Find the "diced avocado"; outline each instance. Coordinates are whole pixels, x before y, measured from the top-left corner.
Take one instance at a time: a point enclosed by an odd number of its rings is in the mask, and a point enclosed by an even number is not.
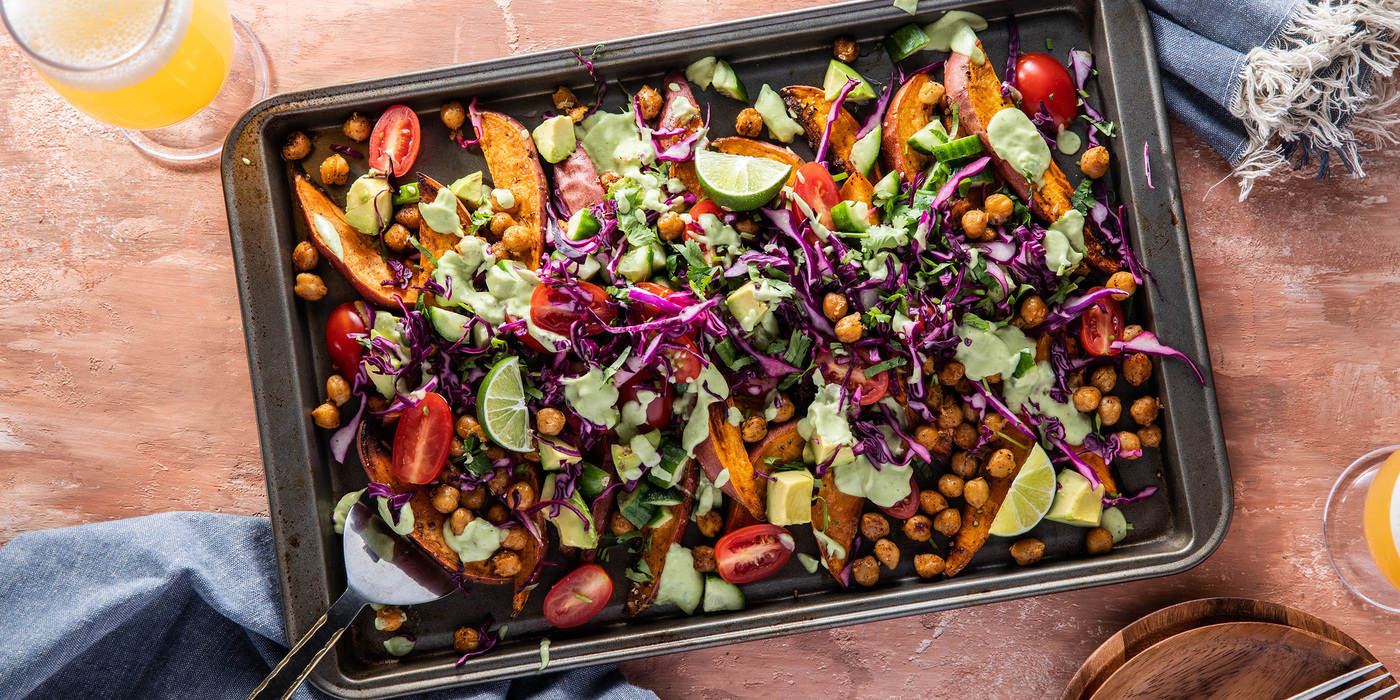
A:
[[[761,89],[758,97],[754,102],[754,109],[760,113],[769,132],[774,138],[784,143],[791,143],[797,135],[803,133],[803,127],[791,117],[783,100],[775,91],[766,84]]]
[[[637,455],[629,445],[613,444],[611,448],[614,466],[620,478],[625,481],[634,481],[642,476],[642,457]]]
[[[713,81],[718,61],[714,56],[703,58],[689,65],[685,70],[685,76],[688,81],[702,89],[708,89]]]
[[[1108,530],[1112,536],[1113,542],[1116,544],[1122,541],[1133,528],[1127,521],[1123,513],[1116,507],[1112,507],[1104,510],[1101,516],[1099,526]]]
[[[716,574],[706,574],[705,579],[705,585],[703,599],[703,612],[710,613],[725,611],[739,611],[745,609],[745,598],[738,586],[724,580]]]
[[[832,208],[831,213],[835,228],[839,231],[861,233],[867,231],[870,225],[866,217],[868,213],[868,207],[863,202],[841,201]]]
[[[1102,485],[1092,489],[1089,480],[1073,469],[1063,469],[1057,477],[1058,485],[1054,500],[1045,517],[1046,520],[1082,527],[1096,527],[1100,525],[1103,508],[1102,501],[1104,490]]]
[[[721,60],[716,62],[712,83],[717,93],[747,103],[749,99],[745,88],[731,67],[727,62]]]
[[[935,147],[947,143],[949,139],[947,132],[940,119],[935,118],[927,125],[909,137],[907,144],[913,150],[924,155],[931,155]]]
[[[453,182],[449,188],[459,199],[478,206],[486,202],[487,194],[483,187],[483,177],[481,171],[477,171]]]
[[[590,209],[580,209],[571,216],[567,223],[566,234],[571,241],[581,241],[591,238],[600,232],[601,225],[595,214]]]
[[[846,100],[857,102],[875,98],[876,94],[871,85],[850,66],[834,58],[829,62],[823,85],[826,100],[834,100],[849,81],[853,79],[859,82],[847,96]]]
[[[769,309],[768,304],[755,298],[756,286],[751,280],[729,294],[726,300],[726,304],[731,313],[739,323],[743,331],[747,333],[752,331]]]
[[[647,281],[652,277],[652,253],[650,247],[631,247],[624,252],[617,266],[617,273],[621,275],[635,284]]]
[[[575,150],[577,143],[573,120],[569,117],[561,115],[546,120],[534,129],[532,135],[540,157],[550,163],[557,163],[564,160]]]
[[[688,614],[693,614],[701,602],[704,589],[704,578],[694,567],[692,551],[676,543],[672,543],[666,557],[665,564],[657,585],[655,603],[660,605],[675,604]]]
[[[852,161],[856,168],[864,175],[869,176],[874,164],[878,158],[880,153],[882,133],[882,126],[876,126],[866,135],[855,141],[852,150]]]
[[[437,333],[445,339],[451,342],[458,342],[465,334],[465,326],[469,320],[467,316],[436,307],[428,307],[428,315]]]
[[[557,517],[549,515],[552,509],[547,508],[543,511],[547,520],[553,523],[558,531],[560,544],[583,549],[592,549],[598,545],[598,530],[588,507],[577,490],[566,500],[583,514],[582,518],[572,510],[561,506]],[[556,475],[552,474],[545,479],[541,492],[544,500],[553,500],[557,497],[554,490]]]
[[[645,527],[656,514],[658,508],[644,503],[643,499],[651,489],[646,482],[640,482],[632,492],[623,491],[619,493],[617,501],[618,511],[637,528]]]
[[[588,280],[595,276],[602,268],[601,264],[594,256],[590,255],[585,257],[581,263],[579,263],[577,275],[579,279]]]
[[[767,493],[767,511],[768,521],[774,525],[785,526],[811,522],[812,496],[814,481],[812,473],[804,469],[777,472],[774,476],[774,481],[769,483]]]
[[[345,212],[345,222],[359,232],[369,235],[375,235],[392,221],[393,213],[393,193],[386,176],[369,173],[356,179],[347,193]]]
[[[579,451],[557,438],[541,435],[538,438],[538,445],[541,467],[547,471],[558,471],[570,464],[581,462],[583,458],[570,453]],[[561,451],[555,448],[563,446],[566,451]]]
[[[826,443],[819,434],[814,433],[810,442],[813,452],[814,463],[819,464],[832,460],[830,467],[842,466],[853,463],[856,459],[853,450],[848,446],[837,444]]]

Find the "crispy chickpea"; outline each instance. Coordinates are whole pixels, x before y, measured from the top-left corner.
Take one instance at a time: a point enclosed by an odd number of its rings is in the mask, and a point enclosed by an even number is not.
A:
[[[439,113],[442,121],[449,130],[457,130],[462,128],[465,123],[467,115],[466,111],[462,103],[457,100],[452,100],[441,105]]]
[[[839,61],[843,63],[849,64],[856,60],[859,56],[859,45],[853,37],[847,36],[841,36],[834,42],[833,51],[833,56]]]
[[[527,546],[530,536],[526,528],[520,525],[512,525],[508,529],[501,543],[502,548],[512,551],[521,551]]]
[[[1135,422],[1144,426],[1152,424],[1158,416],[1160,407],[1160,402],[1155,397],[1143,397],[1134,401],[1130,409],[1130,413]]]
[[[1147,447],[1156,448],[1160,446],[1162,435],[1162,429],[1156,425],[1148,425],[1138,430],[1137,433],[1140,442],[1143,447]]]
[[[970,209],[960,219],[963,229],[968,238],[975,239],[981,239],[985,237],[989,231],[988,226],[988,216],[983,210],[977,209]]]
[[[917,542],[925,542],[930,539],[933,527],[933,520],[924,515],[914,515],[903,522],[902,530],[906,537]],[[946,509],[942,512],[947,512],[956,509]]]
[[[505,234],[503,240],[507,249],[514,253],[527,253],[532,250],[539,239],[538,233],[533,231],[527,226],[518,224],[509,228]]]
[[[1048,314],[1048,308],[1043,299],[1037,295],[1031,295],[1022,301],[1020,307],[1020,317],[1027,328],[1036,326],[1044,322]]]
[[[1140,439],[1136,433],[1128,431],[1121,431],[1115,434],[1118,436],[1120,447],[1120,456],[1131,459],[1136,458],[1128,455],[1134,452],[1141,450],[1142,445]]]
[[[476,437],[480,440],[485,440],[484,432],[475,417],[468,415],[463,415],[456,419],[454,428],[457,436],[465,440],[472,437]]]
[[[1101,401],[1098,408],[1098,413],[1101,425],[1108,426],[1116,424],[1120,420],[1122,409],[1122,404],[1120,398],[1113,396],[1104,396]]]
[[[917,443],[927,449],[933,449],[938,440],[938,429],[929,424],[924,424],[917,427],[914,432],[914,438]]]
[[[1009,449],[1002,449],[998,450],[992,455],[987,464],[987,473],[994,478],[1006,478],[1013,472],[1016,466],[1014,456]]]
[[[945,386],[951,386],[955,384],[964,377],[965,369],[964,365],[955,361],[953,361],[946,364],[939,372],[939,379],[941,384]]]
[[[312,244],[306,241],[301,241],[294,249],[292,255],[292,259],[294,267],[297,271],[308,271],[316,267],[319,261],[319,253]]]
[[[774,407],[777,412],[773,419],[774,423],[782,423],[788,421],[795,415],[795,405],[790,397],[784,393],[779,393],[774,402]]]
[[[509,467],[501,467],[494,470],[492,477],[486,482],[487,489],[492,496],[501,497],[510,485],[510,471]],[[488,447],[486,451],[488,457],[494,460]]]
[[[1152,364],[1149,356],[1139,352],[1128,357],[1123,363],[1123,377],[1131,386],[1140,386],[1150,378],[1152,373]]]
[[[998,413],[989,410],[983,419],[983,423],[992,433],[1004,431],[1007,422],[1005,418]]]
[[[342,127],[342,131],[345,136],[356,142],[361,142],[369,138],[372,132],[373,124],[365,117],[354,112],[351,117],[345,121]]]
[[[641,115],[645,120],[655,119],[659,114],[663,106],[663,98],[657,91],[648,85],[644,85],[636,95],[636,103],[640,109]]]
[[[1106,284],[1107,287],[1123,290],[1123,295],[1115,294],[1114,297],[1120,299],[1124,299],[1132,295],[1137,290],[1137,284],[1132,273],[1125,271],[1119,271],[1110,276]]]
[[[712,510],[697,518],[697,525],[702,535],[706,537],[714,537],[719,534],[723,524],[723,518],[718,511]]]
[[[1123,339],[1125,342],[1130,341],[1140,335],[1144,330],[1142,326],[1137,324],[1133,324],[1125,327],[1123,333]]]
[[[294,294],[308,301],[318,301],[326,295],[328,290],[321,277],[312,273],[299,273],[296,277],[294,288]]]
[[[462,492],[460,503],[462,507],[474,510],[480,509],[484,505],[487,494],[487,490],[484,487],[478,486]]]
[[[351,393],[351,388],[348,382],[339,374],[333,374],[327,379],[326,388],[328,399],[337,406],[342,406],[350,399]]]
[[[914,560],[916,573],[923,578],[930,578],[939,574],[943,573],[946,567],[946,562],[942,557],[936,554],[925,553],[916,555]]]
[[[308,136],[304,133],[300,131],[294,131],[287,138],[281,152],[283,159],[291,161],[298,161],[307,157],[310,153],[312,149],[312,144]]]
[[[953,454],[950,465],[954,474],[964,479],[970,479],[977,473],[979,464],[976,457],[964,451]]]
[[[419,210],[417,204],[412,204],[401,207],[395,214],[395,221],[406,228],[413,230],[418,230],[421,225],[421,219]]]
[[[492,557],[489,563],[491,568],[497,576],[505,577],[509,577],[513,576],[519,572],[522,565],[518,555],[514,551],[500,551]]]
[[[844,294],[834,292],[830,292],[825,295],[823,299],[823,312],[827,319],[833,322],[837,322],[848,314],[848,301]]]
[[[940,412],[937,424],[940,429],[954,429],[963,422],[964,416],[963,412],[956,399],[949,397],[945,397],[943,404],[940,409]]]
[[[1024,566],[1032,565],[1038,562],[1043,558],[1045,550],[1045,544],[1038,539],[1029,537],[1017,541],[1011,545],[1010,552],[1017,564]]]
[[[635,526],[625,517],[619,512],[614,511],[609,520],[610,531],[615,535],[620,536],[635,531]]]
[[[579,106],[579,102],[569,87],[560,86],[552,96],[553,103],[557,109],[566,110]]]
[[[1100,527],[1096,527],[1089,530],[1086,536],[1086,547],[1089,554],[1096,555],[1107,554],[1112,550],[1113,542],[1112,534],[1107,529]]]
[[[409,246],[410,234],[407,228],[396,222],[389,227],[383,234],[383,239],[386,246],[392,250],[399,252],[403,251]]]
[[[749,443],[754,443],[763,439],[768,434],[768,427],[767,420],[761,415],[754,415],[744,420],[741,427],[741,436],[744,442]]]
[[[996,193],[986,198],[983,205],[987,218],[988,223],[995,225],[1001,225],[1009,221],[1014,211],[1014,203],[1006,194]]]
[[[377,413],[381,413],[387,410],[390,404],[388,400],[376,394],[370,396],[367,403],[367,409],[372,412]]]
[[[439,486],[432,492],[431,503],[434,509],[443,514],[448,514],[452,513],[460,507],[461,491],[456,487],[444,484]]]
[[[737,115],[735,128],[737,133],[741,136],[755,138],[761,135],[764,125],[764,121],[762,116],[756,109],[750,108],[746,108]]]
[[[1080,165],[1081,172],[1087,177],[1095,180],[1107,173],[1109,162],[1109,155],[1107,149],[1101,145],[1089,149],[1081,156]]]
[[[882,538],[876,541],[874,549],[875,557],[888,569],[893,570],[898,567],[900,556],[900,552],[897,546],[888,539]]]
[[[376,611],[375,616],[375,626],[377,630],[389,632],[395,631],[399,629],[407,619],[407,615],[400,608],[393,606],[386,606]]]
[[[1075,409],[1082,413],[1089,413],[1097,410],[1102,398],[1102,393],[1097,387],[1091,386],[1083,386],[1074,391],[1073,398]]]
[[[965,482],[962,478],[954,474],[944,474],[938,478],[937,487],[939,492],[948,498],[957,498],[962,496]]]
[[[524,482],[515,482],[507,492],[503,500],[513,508],[518,510],[527,508],[535,503],[535,495],[533,487],[529,484]]]
[[[1070,373],[1066,380],[1067,387],[1072,391],[1086,385],[1085,378],[1085,369],[1081,368]]]
[[[919,99],[923,104],[932,105],[936,105],[942,102],[946,94],[946,90],[942,84],[936,81],[930,80],[921,87],[919,94]]]
[[[484,516],[486,520],[494,525],[500,525],[510,518],[510,510],[505,506],[499,503],[493,505],[489,508]]]
[[[879,577],[879,564],[874,556],[867,556],[854,561],[852,568],[852,575],[856,583],[865,587],[870,587],[878,583]]]
[[[988,500],[990,496],[990,488],[985,479],[979,477],[965,482],[963,496],[967,503],[975,508],[981,508]]]
[[[327,401],[312,411],[313,422],[319,427],[326,429],[332,429],[340,427],[340,411],[334,403]]]
[[[504,236],[508,229],[517,224],[516,221],[509,213],[503,212],[494,213],[489,222],[489,229],[491,233],[497,236]]]
[[[536,415],[536,419],[537,429],[540,434],[548,436],[557,436],[562,430],[565,424],[565,418],[562,412],[555,408],[550,407],[546,407],[539,410]]]
[[[960,221],[965,214],[973,208],[972,202],[964,198],[955,201],[951,207],[949,215],[951,221]]]
[[[460,535],[465,529],[475,518],[471,512],[465,508],[459,508],[453,511],[449,519],[449,523],[455,535]]]
[[[758,233],[760,229],[759,225],[754,219],[741,217],[734,223],[734,227],[739,233],[747,235],[754,235]]]
[[[487,444],[483,450],[489,459],[493,461],[503,458],[505,455],[505,450],[497,445],[493,444]],[[502,469],[497,471],[498,473],[505,470]],[[503,484],[501,489],[503,489],[505,484]]]
[[[348,163],[340,154],[335,153],[322,161],[319,169],[320,177],[323,184],[328,185],[344,185],[347,181],[349,170]]]
[[[619,182],[622,179],[620,175],[613,171],[609,170],[600,175],[600,184],[605,191],[610,190],[612,186]]]
[[[701,545],[695,547],[692,551],[694,569],[698,572],[703,573],[709,573],[717,571],[717,563],[714,548],[710,546]]]
[[[886,537],[890,531],[888,519],[882,514],[873,512],[869,512],[862,515],[861,519],[860,528],[862,536],[871,541]]]
[[[936,490],[928,489],[919,492],[920,511],[929,516],[934,516],[949,506],[946,498]]]
[[[662,239],[668,241],[673,241],[679,239],[684,232],[685,226],[685,222],[677,212],[672,211],[661,215],[658,221],[658,228]]]
[[[835,333],[837,340],[843,343],[853,343],[859,341],[863,335],[864,331],[864,327],[859,313],[851,313],[841,318],[835,325]]]
[[[1095,370],[1091,376],[1090,380],[1090,384],[1099,390],[1102,395],[1106,395],[1110,393],[1116,385],[1117,381],[1117,374],[1115,370],[1112,366],[1104,366]]]
[[[978,432],[976,428],[969,423],[963,422],[955,428],[953,440],[957,446],[965,450],[970,449],[975,446],[978,439]]]
[[[961,528],[961,513],[959,509],[950,507],[945,509],[936,515],[933,520],[933,528],[942,534],[948,537],[954,536]]]
[[[465,653],[476,651],[480,646],[478,630],[468,627],[462,627],[454,632],[453,639],[453,646],[454,650],[460,653]]]

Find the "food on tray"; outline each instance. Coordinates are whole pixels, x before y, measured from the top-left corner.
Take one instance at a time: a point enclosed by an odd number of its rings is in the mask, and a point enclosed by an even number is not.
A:
[[[974,33],[987,25],[974,15],[952,13],[928,27],[902,27],[885,45],[903,56],[936,47],[953,52],[946,62],[878,82],[849,67],[857,49],[842,38],[820,86],[763,87],[732,137],[697,103],[694,87],[746,102],[748,93],[734,68],[719,58],[705,59],[640,90],[622,109],[585,105],[566,87],[532,130],[509,116],[453,101],[440,110],[455,142],[423,143],[416,115],[399,105],[386,111],[370,135],[372,168],[345,190],[344,204],[298,172],[294,182],[311,244],[294,252],[296,268],[307,276],[323,256],[364,300],[335,308],[325,336],[335,372],[314,420],[327,429],[337,461],[355,444],[383,518],[465,582],[514,586],[514,613],[526,606],[548,563],[565,575],[542,595],[545,618],[558,627],[580,626],[614,604],[609,563],[626,557],[624,614],[672,604],[687,613],[745,609],[745,586],[777,572],[827,577],[842,587],[879,585],[881,573],[906,567],[930,582],[965,571],[991,537],[1010,537],[1012,560],[1025,566],[1054,555],[1034,533],[1060,527],[1085,527],[1085,552],[1103,555],[1132,533],[1123,506],[1156,491],[1123,495],[1115,470],[1160,444],[1159,401],[1136,390],[1125,412],[1123,393],[1152,377],[1151,355],[1179,355],[1130,320],[1134,293],[1145,280],[1104,176],[1108,125],[1088,104],[1087,178],[1073,185],[1054,162],[1050,145],[1075,154],[1078,107],[1046,91],[1083,93],[1092,63],[1076,51],[1073,76],[1041,55],[1012,62],[1018,86],[1002,82]],[[413,172],[421,148],[481,148],[486,172]],[[495,642],[489,625],[459,630],[459,649],[474,655]],[[803,132],[811,157],[780,144]],[[1127,483],[1151,481],[1152,474],[1130,473]]]

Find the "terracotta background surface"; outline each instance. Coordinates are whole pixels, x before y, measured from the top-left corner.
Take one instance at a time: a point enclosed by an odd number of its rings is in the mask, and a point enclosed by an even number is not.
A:
[[[1249,202],[1237,204],[1231,183],[1211,188],[1227,174],[1226,163],[1178,123],[1173,136],[1235,486],[1235,522],[1220,551],[1193,572],[1167,578],[626,663],[629,677],[667,698],[874,697],[953,694],[975,697],[1046,697],[1056,695],[1085,656],[1119,627],[1160,607],[1199,596],[1253,596],[1298,607],[1339,625],[1393,668],[1400,668],[1400,618],[1361,603],[1341,586],[1322,547],[1322,507],[1335,476],[1359,454],[1400,440],[1400,307],[1390,295],[1400,292],[1400,154],[1371,155],[1367,179],[1297,180],[1259,186]],[[266,505],[244,345],[217,168],[173,172],[139,156],[116,131],[77,114],[36,76],[6,36],[0,43],[0,364],[0,544],[25,531],[184,509],[265,515]],[[316,14],[329,4],[302,0],[235,2],[232,9],[251,25],[271,57],[274,90],[288,90],[741,17],[761,8],[734,0],[701,0],[683,5],[650,0],[604,2],[501,0],[411,4],[373,0],[348,0],[327,17]],[[811,4],[800,0],[771,0],[760,9],[775,12]]]

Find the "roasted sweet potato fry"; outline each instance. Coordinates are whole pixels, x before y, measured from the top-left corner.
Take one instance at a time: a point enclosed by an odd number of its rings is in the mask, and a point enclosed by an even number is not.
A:
[[[945,573],[949,577],[956,575],[969,564],[973,556],[985,543],[990,535],[990,529],[1000,507],[1009,492],[1011,485],[1030,452],[1030,446],[1034,444],[1035,438],[1030,437],[1009,426],[1004,431],[1011,439],[999,436],[994,439],[988,449],[992,451],[1004,448],[1010,450],[1017,466],[1009,475],[1003,478],[993,477],[983,469],[982,476],[990,486],[989,499],[979,509],[965,503],[961,510],[961,527],[951,543]]]
[[[865,203],[870,208],[867,218],[871,224],[879,224],[879,211],[873,208],[874,186],[865,176],[859,173],[851,173],[841,186],[840,195],[842,200]]]
[[[553,166],[555,180],[569,215],[603,201],[606,196],[595,166],[582,143],[578,143],[574,151],[564,160]]]
[[[757,519],[753,517],[748,508],[736,500],[731,498],[728,503],[724,524],[721,533],[721,537],[741,528],[760,523]]]
[[[733,399],[729,399],[726,404],[713,404],[709,407],[710,415],[710,436],[696,448],[696,457],[712,482],[716,482],[723,470],[728,469],[728,481],[720,489],[748,508],[754,517],[760,521],[766,521],[766,499],[767,480],[755,475],[755,470],[767,474],[771,469],[771,465],[759,465],[752,462],[742,440],[740,427],[732,424],[727,419],[727,411],[737,410]]]
[[[826,99],[823,90],[815,87],[795,85],[786,87],[779,91],[789,111],[803,128],[805,136],[814,151],[818,146],[826,127],[832,104]],[[831,132],[829,143],[829,151],[832,161],[846,173],[856,173],[857,169],[852,159],[852,152],[860,125],[843,107]],[[878,164],[873,167],[871,178],[878,181],[881,176]]]
[[[709,149],[728,154],[764,158],[777,161],[792,166],[792,173],[789,177],[786,184],[791,187],[796,181],[796,172],[806,161],[786,147],[782,147],[766,142],[744,137],[735,136],[718,139],[710,143]]]
[[[295,177],[295,192],[307,226],[309,239],[318,251],[356,290],[369,303],[383,308],[398,309],[395,297],[400,297],[406,305],[411,306],[417,301],[417,290],[383,286],[381,282],[394,279],[394,275],[370,238],[353,229],[345,222],[343,210],[303,174],[297,173]],[[421,285],[426,275],[420,270],[414,276],[410,286]]]
[[[844,588],[850,585],[849,574],[844,571],[858,527],[865,499],[845,494],[835,486],[833,471],[829,470],[823,478],[817,499],[812,506],[812,527],[814,531],[820,531],[842,548],[841,556],[837,557],[820,538],[818,544],[824,563],[831,574]]]
[[[521,561],[521,569],[513,578],[514,592],[512,618],[521,611],[530,597],[531,590],[527,587],[541,558],[548,554],[548,540],[542,542],[533,537],[529,537],[525,548],[518,553]],[[534,494],[539,494],[542,482],[539,465],[527,465],[523,475],[517,470],[517,478],[530,485]],[[549,531],[546,525],[544,512],[540,511],[529,517],[534,521],[538,532],[547,539]]]
[[[513,257],[533,269],[539,268],[543,255],[547,227],[543,214],[543,207],[548,198],[547,183],[533,139],[528,131],[516,120],[500,112],[482,111],[481,116],[481,148],[490,172],[493,188],[510,190],[519,206],[513,217],[519,224],[538,232],[531,251]]]
[[[646,609],[656,596],[658,582],[664,570],[666,557],[672,543],[679,543],[683,538],[690,516],[698,481],[698,466],[695,460],[689,460],[684,467],[684,474],[679,485],[684,495],[681,503],[667,507],[673,516],[659,528],[643,527],[642,534],[647,547],[642,556],[652,574],[647,581],[633,582],[625,607],[626,615],[637,615]]]
[[[658,127],[662,129],[681,128],[685,129],[684,133],[659,139],[660,148],[667,148],[704,126],[698,104],[682,71],[677,70],[667,74],[662,82],[664,88],[662,92],[663,106],[658,118]],[[703,197],[703,191],[698,181],[693,160],[680,163],[674,161],[671,165],[671,177],[681,180],[692,194]],[[676,110],[675,101],[678,97],[689,103],[691,110]],[[681,112],[687,112],[685,121],[681,121]]]
[[[909,148],[908,139],[915,133],[930,123],[935,113],[935,105],[924,103],[920,94],[923,87],[933,81],[926,72],[916,74],[904,83],[892,98],[882,124],[882,158],[886,167],[899,172],[902,180],[909,183],[916,174],[928,168],[929,158]]]

